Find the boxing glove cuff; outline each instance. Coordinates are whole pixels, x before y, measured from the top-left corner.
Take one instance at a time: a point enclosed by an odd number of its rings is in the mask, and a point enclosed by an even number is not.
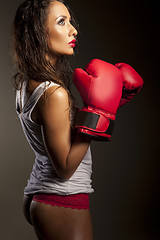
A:
[[[112,133],[115,120],[115,116],[114,116],[109,113],[108,114],[103,112],[102,110],[89,108],[83,108],[83,109],[78,111],[75,120],[75,128],[82,128],[92,132],[94,135],[95,137],[96,133],[97,133],[98,136],[100,132],[104,138],[105,137],[110,138]]]

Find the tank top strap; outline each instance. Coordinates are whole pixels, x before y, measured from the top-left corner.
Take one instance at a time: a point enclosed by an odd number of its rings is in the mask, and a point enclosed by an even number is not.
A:
[[[17,91],[16,96],[16,108],[18,113],[21,108],[22,108],[21,114],[22,113],[27,113],[32,112],[32,111],[40,98],[45,91],[50,87],[55,86],[55,85],[60,86],[59,84],[52,82],[46,81],[38,85],[39,86],[35,88],[28,100],[27,101],[26,94],[26,82],[25,80],[22,86],[21,90]]]
[[[45,91],[49,88],[56,85],[59,86],[60,86],[59,84],[52,82],[46,81],[42,83],[36,88],[35,89],[32,93],[25,107],[24,108],[25,112],[32,111],[40,98]]]

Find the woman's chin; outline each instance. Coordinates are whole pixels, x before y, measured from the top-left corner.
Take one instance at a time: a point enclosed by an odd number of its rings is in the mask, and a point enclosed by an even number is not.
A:
[[[70,55],[70,56],[74,54],[74,51],[73,50],[69,52],[65,55]]]
[[[70,49],[66,51],[66,55],[73,55],[74,53],[74,49],[71,47]]]

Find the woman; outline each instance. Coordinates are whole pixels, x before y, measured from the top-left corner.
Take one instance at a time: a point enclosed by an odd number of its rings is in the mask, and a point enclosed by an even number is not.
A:
[[[14,20],[13,29],[13,39],[14,59],[19,72],[13,78],[13,82],[16,89],[16,110],[26,137],[35,154],[35,162],[30,177],[24,190],[23,209],[26,220],[33,226],[38,239],[45,240],[61,240],[65,239],[72,240],[92,240],[92,228],[91,217],[89,207],[89,195],[94,191],[91,185],[92,162],[90,149],[91,137],[86,135],[77,135],[74,129],[74,117],[76,113],[76,105],[70,91],[70,80],[71,69],[68,62],[68,56],[74,55],[74,50],[75,44],[70,42],[76,40],[78,33],[78,26],[69,7],[63,3],[63,1],[49,0],[27,0],[19,6]]]

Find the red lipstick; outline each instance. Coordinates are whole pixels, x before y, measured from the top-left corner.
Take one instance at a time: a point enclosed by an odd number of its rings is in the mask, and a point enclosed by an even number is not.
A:
[[[70,42],[68,43],[73,47],[75,47],[75,44],[76,40],[74,39]]]

